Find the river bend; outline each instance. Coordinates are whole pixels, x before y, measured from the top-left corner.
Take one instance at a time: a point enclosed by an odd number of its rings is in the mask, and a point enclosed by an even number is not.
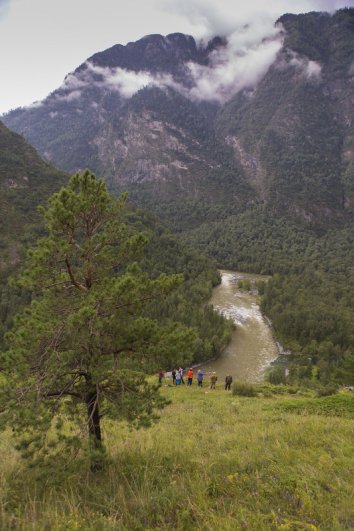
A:
[[[216,371],[219,381],[223,381],[227,373],[231,374],[235,380],[255,383],[263,379],[265,370],[278,355],[276,345],[270,328],[263,316],[257,302],[257,296],[253,293],[241,291],[237,286],[238,279],[249,279],[251,282],[268,278],[260,275],[241,273],[221,270],[222,283],[214,289],[210,303],[220,312],[234,321],[236,327],[230,343],[223,353],[221,357],[201,366],[204,372]]]

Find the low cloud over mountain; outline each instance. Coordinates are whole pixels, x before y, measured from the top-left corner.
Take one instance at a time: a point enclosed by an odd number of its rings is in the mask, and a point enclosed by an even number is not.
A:
[[[182,63],[188,83],[183,83],[170,73],[162,71],[156,72],[124,68],[120,66],[104,66],[97,64],[92,60],[88,60],[82,68],[67,76],[61,88],[72,93],[61,97],[70,98],[78,98],[78,90],[88,86],[95,86],[105,89],[118,91],[123,98],[128,98],[146,86],[153,86],[161,88],[172,88],[184,96],[194,101],[215,101],[223,103],[242,89],[255,87],[275,60],[278,52],[281,48],[283,39],[281,26],[266,23],[261,19],[256,19],[250,23],[240,26],[232,33],[218,46],[211,49],[206,58],[208,60],[202,62],[187,60]],[[197,47],[206,49],[208,44],[201,40]],[[171,45],[169,36],[165,40],[166,47]]]

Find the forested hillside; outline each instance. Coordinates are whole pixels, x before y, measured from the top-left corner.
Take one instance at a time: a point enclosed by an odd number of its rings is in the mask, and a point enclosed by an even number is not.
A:
[[[94,55],[66,77],[62,86],[36,105],[8,113],[4,118],[6,123],[29,138],[45,157],[70,171],[87,166],[104,175],[111,189],[118,193],[129,189],[133,203],[152,209],[167,227],[201,252],[206,252],[222,267],[276,275],[265,289],[263,306],[285,347],[290,347],[299,366],[310,359],[320,378],[349,382],[352,370],[350,366],[354,347],[351,330],[353,323],[352,289],[354,162],[354,8],[340,10],[333,14],[313,12],[301,15],[284,15],[276,23],[270,42],[278,48],[273,62],[257,82],[214,99],[202,91],[197,73],[206,73],[212,80],[223,60],[230,61],[230,44],[225,38],[216,38],[199,46],[192,37],[180,34],[147,36],[126,46],[118,45]],[[129,90],[128,78],[139,85],[137,90]],[[322,321],[320,331],[315,322]]]
[[[277,59],[252,95],[239,94],[229,101],[220,112],[217,119],[218,130],[235,149],[236,154],[243,160],[245,168],[270,205],[279,211],[293,214],[308,221],[319,220],[327,224],[344,209],[350,210],[352,205],[354,112],[352,102],[354,94],[353,72],[354,48],[354,9],[339,10],[334,16],[323,13],[309,13],[305,15],[285,15],[278,20],[285,30],[283,47]]]
[[[26,242],[31,231],[37,230],[39,218],[36,211],[36,206],[45,200],[48,196],[65,183],[67,177],[64,173],[42,160],[33,147],[28,144],[22,137],[8,129],[0,121],[0,245],[1,249],[0,264],[0,272],[16,264],[22,254],[23,246]]]
[[[0,123],[0,181],[2,190],[1,207],[1,241],[0,314],[0,347],[4,347],[3,335],[11,328],[15,314],[30,300],[31,294],[27,289],[9,283],[9,276],[14,275],[24,257],[26,249],[44,230],[41,218],[36,209],[39,204],[45,205],[51,193],[59,189],[65,182],[68,176],[41,160],[33,148],[21,137],[11,132]],[[149,243],[146,247],[141,265],[146,272],[155,277],[162,273],[172,274],[179,273],[183,274],[185,282],[180,289],[151,310],[156,318],[166,321],[177,321],[196,329],[198,338],[192,360],[197,361],[218,355],[229,340],[232,326],[205,304],[210,296],[212,286],[219,282],[219,276],[214,262],[176,239],[153,215],[143,211],[139,211],[131,205],[126,214],[126,222],[132,230],[141,231],[147,234]]]

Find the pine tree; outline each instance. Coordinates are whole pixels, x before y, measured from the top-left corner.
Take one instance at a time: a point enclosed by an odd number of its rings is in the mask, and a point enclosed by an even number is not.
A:
[[[84,425],[89,436],[91,455],[91,468],[95,471],[101,467],[104,454],[101,427],[102,415],[118,421],[124,419],[136,427],[147,426],[158,417],[155,411],[167,404],[155,386],[145,376],[164,363],[164,358],[170,349],[190,354],[194,347],[195,335],[193,330],[174,323],[163,326],[149,317],[148,308],[152,301],[165,296],[183,281],[181,275],[161,275],[154,279],[150,278],[136,265],[146,242],[145,234],[135,232],[122,222],[127,198],[125,194],[116,199],[111,198],[104,183],[87,170],[82,174],[76,174],[70,180],[68,186],[52,196],[47,211],[42,209],[48,233],[30,252],[20,284],[32,289],[33,301],[17,319],[15,326],[8,336],[9,349],[1,355],[0,397],[1,427],[11,426],[15,434],[21,437],[19,446],[26,457],[48,453],[50,447],[62,447],[63,441],[78,446],[81,440],[76,434]],[[75,430],[69,434],[68,424]]]

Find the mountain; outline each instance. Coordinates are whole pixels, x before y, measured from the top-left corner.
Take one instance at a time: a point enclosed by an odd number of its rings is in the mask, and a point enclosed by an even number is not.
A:
[[[41,159],[36,150],[25,141],[23,137],[11,131],[0,122],[0,244],[1,248],[0,271],[13,266],[18,262],[24,246],[31,233],[38,230],[39,217],[36,212],[35,207],[42,203],[66,181],[66,174]]]
[[[217,118],[217,130],[234,149],[236,157],[240,159],[245,170],[268,203],[282,211],[290,211],[299,217],[310,221],[336,217],[346,211],[353,213],[354,197],[354,9],[346,9],[337,12],[334,16],[323,13],[311,13],[304,15],[285,15],[277,22],[284,27],[284,42],[276,60],[258,86],[251,94],[239,93],[224,106]]]
[[[227,39],[216,37],[208,43],[196,43],[193,37],[181,34],[151,35],[125,46],[118,45],[94,55],[66,77],[62,86],[43,101],[26,108],[15,109],[2,118],[9,127],[23,134],[45,158],[68,171],[89,167],[105,177],[113,190],[129,189],[135,200],[154,209],[176,229],[185,231],[196,227],[206,220],[211,221],[263,204],[275,212],[311,223],[331,224],[354,212],[354,9],[343,9],[334,14],[312,13],[301,15],[285,15],[278,20],[272,34],[247,49],[235,49],[234,38]],[[254,64],[268,45],[268,63],[263,61],[263,70],[249,71],[255,49]],[[248,64],[238,66],[244,54]],[[245,29],[241,28],[236,36],[241,38]],[[232,71],[235,77],[227,81]]]
[[[196,200],[221,197],[219,201],[240,204],[252,199],[253,193],[243,174],[242,167],[232,158],[232,149],[216,137],[213,124],[218,105],[212,103],[194,102],[181,93],[180,88],[186,89],[193,83],[187,64],[204,66],[210,55],[226,43],[217,37],[204,48],[198,48],[193,37],[177,34],[165,36],[152,35],[125,46],[118,45],[94,55],[67,77],[62,86],[42,102],[29,108],[16,110],[4,116],[5,122],[13,129],[22,133],[40,152],[46,159],[69,171],[90,167],[99,175],[104,175],[112,189],[136,188],[139,197],[143,192],[153,199],[174,199],[183,193]],[[142,89],[134,91],[139,82]]]

